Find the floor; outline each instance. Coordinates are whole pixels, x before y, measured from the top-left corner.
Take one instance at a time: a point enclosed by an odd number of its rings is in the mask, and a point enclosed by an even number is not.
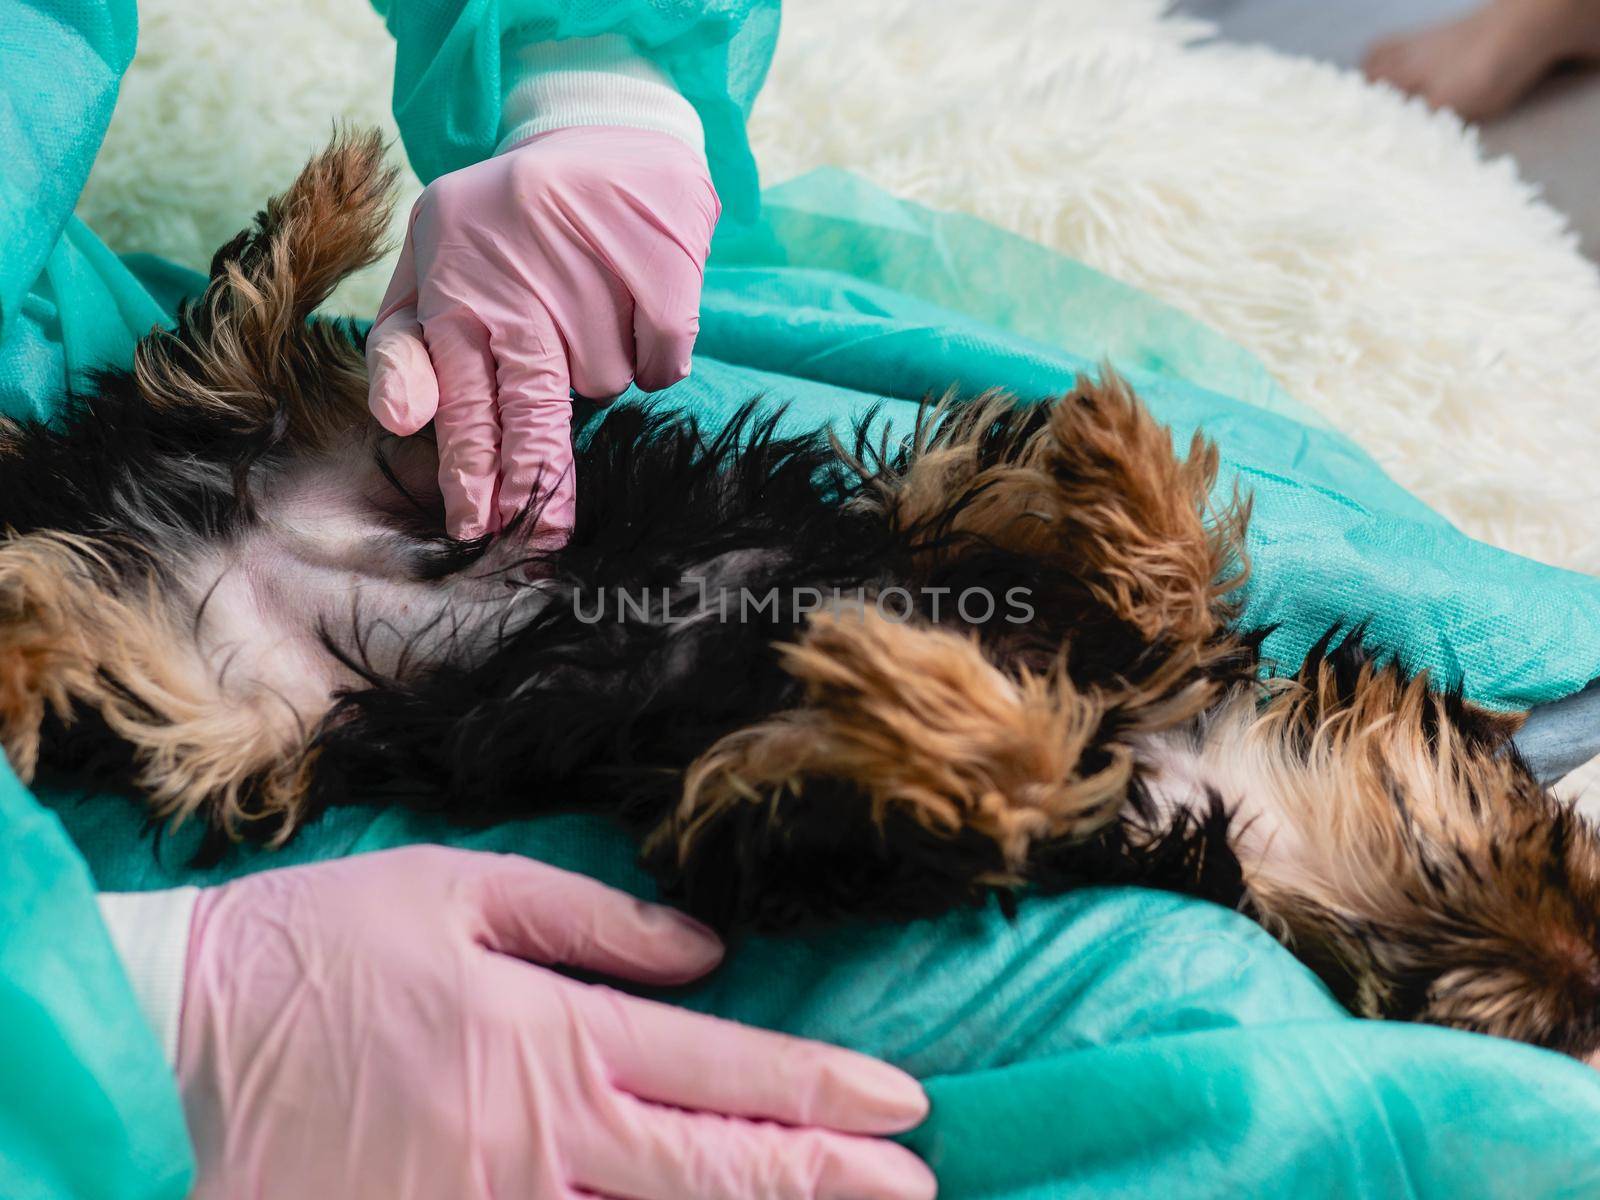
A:
[[[1600,70],[1573,71],[1550,80],[1519,109],[1484,128],[1483,139],[1490,153],[1514,155],[1526,177],[1540,185],[1548,202],[1569,216],[1588,255],[1600,260]],[[1358,66],[1366,47],[1376,38],[1450,17],[1473,7],[1478,0],[1178,0],[1176,7],[1216,22],[1222,37],[1240,41],[1265,43],[1286,51],[1320,57],[1346,66]]]

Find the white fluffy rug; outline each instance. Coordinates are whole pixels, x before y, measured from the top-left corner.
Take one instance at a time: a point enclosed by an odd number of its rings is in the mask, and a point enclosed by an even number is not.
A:
[[[1486,163],[1470,131],[1337,70],[1258,49],[1200,43],[1204,26],[1163,16],[1161,0],[1008,0],[930,5],[924,0],[796,0],[788,6],[777,61],[751,130],[768,181],[826,163],[853,168],[898,193],[935,206],[968,211],[1070,254],[1181,306],[1256,352],[1292,393],[1356,437],[1400,480],[1476,536],[1557,564],[1600,571],[1600,280],[1554,212],[1538,202],[1507,161]],[[391,51],[379,21],[356,0],[237,0],[201,9],[183,0],[142,0],[141,50],[80,211],[118,250],[151,250],[197,266],[290,176],[338,116],[391,126],[387,113]],[[349,311],[370,311],[382,289],[382,269],[349,283],[336,300]]]

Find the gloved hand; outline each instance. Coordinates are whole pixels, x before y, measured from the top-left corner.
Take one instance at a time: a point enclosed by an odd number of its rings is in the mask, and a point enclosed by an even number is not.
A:
[[[371,411],[386,430],[408,436],[434,420],[440,455],[439,477],[450,533],[467,538],[498,530],[537,494],[543,501],[541,524],[547,536],[562,537],[574,519],[569,388],[588,399],[613,398],[634,379],[644,391],[659,390],[687,376],[696,335],[704,265],[721,207],[703,161],[693,149],[666,133],[612,126],[583,126],[543,133],[483,162],[436,179],[416,203],[399,262],[367,345]]]
[[[564,1198],[595,1194],[651,1200],[932,1197],[934,1177],[907,1149],[869,1137],[903,1130],[919,1122],[927,1106],[918,1084],[898,1071],[861,1055],[719,1020],[573,980],[538,964],[559,964],[656,984],[687,982],[715,966],[723,951],[713,934],[669,909],[645,904],[596,882],[525,859],[432,847],[414,847],[258,874],[200,894],[192,922],[178,1046],[178,1077],[200,1168],[195,1197],[463,1200],[474,1197]]]

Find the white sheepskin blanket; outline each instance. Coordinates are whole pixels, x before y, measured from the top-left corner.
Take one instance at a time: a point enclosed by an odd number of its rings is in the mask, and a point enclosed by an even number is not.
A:
[[[906,198],[975,214],[1075,257],[1176,304],[1257,353],[1291,393],[1347,431],[1404,483],[1475,536],[1553,563],[1600,573],[1600,279],[1554,212],[1539,202],[1508,161],[1486,162],[1470,130],[1336,69],[1254,48],[1202,43],[1205,26],[1164,15],[1161,0],[999,0],[931,5],[924,0],[794,0],[751,131],[766,179],[774,182],[823,163],[852,168]],[[118,250],[148,250],[200,267],[325,137],[335,117],[393,127],[387,112],[393,51],[377,18],[356,0],[230,0],[226,6],[143,0],[140,51],[80,212]],[[342,288],[335,305],[362,314],[374,308],[388,270],[381,267]]]

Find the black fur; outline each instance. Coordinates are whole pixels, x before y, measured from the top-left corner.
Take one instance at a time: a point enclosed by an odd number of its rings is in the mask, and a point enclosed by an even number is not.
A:
[[[644,832],[678,800],[682,770],[719,737],[796,702],[795,684],[779,667],[773,647],[798,635],[804,617],[784,602],[755,619],[706,622],[692,629],[634,617],[585,622],[615,590],[682,593],[684,575],[734,554],[748,557],[723,583],[759,596],[806,586],[831,596],[894,586],[1028,588],[1042,616],[1025,628],[996,621],[978,631],[1006,662],[1037,662],[1041,646],[1071,655],[1075,679],[1141,679],[1161,653],[1091,598],[1081,583],[1032,557],[985,545],[965,546],[931,574],[919,569],[912,545],[926,547],[930,531],[902,529],[848,502],[869,492],[875,473],[905,470],[903,453],[874,444],[871,419],[856,428],[852,458],[873,464],[867,477],[846,469],[824,435],[784,437],[753,403],[713,437],[684,416],[626,406],[611,410],[578,456],[578,521],[565,549],[527,564],[534,579],[505,578],[506,588],[550,587],[558,597],[531,621],[505,630],[491,656],[440,664],[413,681],[368,675],[368,688],[345,695],[321,732],[314,800],[321,806],[374,794],[474,821],[497,821],[559,806],[614,808]],[[999,871],[997,848],[972,835],[938,839],[903,818],[877,829],[847,783],[812,782],[797,821],[792,798],[727,818],[681,864],[662,852],[649,863],[673,896],[718,925],[773,924],[850,912],[922,916],[995,893],[975,881]],[[1145,850],[1114,831],[1083,845],[1051,847],[1040,859],[1040,887],[1131,880],[1235,896],[1237,869],[1214,866],[1225,848],[1225,817],[1192,824],[1186,816]],[[1024,429],[1036,426],[1040,414],[1024,407],[1013,418]],[[947,514],[933,536],[952,541]]]
[[[888,443],[874,416],[859,423],[843,456],[824,433],[781,436],[778,415],[752,402],[714,436],[683,415],[626,404],[609,410],[578,451],[576,529],[565,548],[500,566],[506,596],[537,586],[552,597],[531,619],[504,620],[489,654],[438,655],[426,669],[382,674],[365,662],[362,629],[325,629],[326,647],[366,682],[341,697],[314,737],[318,754],[308,810],[380,797],[482,824],[561,807],[602,807],[647,830],[677,801],[682,769],[722,735],[795,703],[795,684],[779,667],[774,646],[795,639],[805,618],[789,601],[798,587],[847,596],[905,585],[919,601],[918,620],[933,621],[929,589],[948,588],[940,621],[957,621],[948,599],[970,586],[1029,589],[1037,619],[1023,627],[997,618],[976,631],[999,662],[1038,667],[1066,650],[1080,682],[1139,681],[1163,654],[1096,600],[1072,571],[954,532],[953,517],[973,496],[955,498],[932,528],[897,528],[880,507],[854,502],[908,467],[906,446]],[[251,490],[288,460],[285,413],[247,422],[201,407],[154,410],[129,372],[104,372],[62,426],[27,426],[0,482],[0,516],[16,530],[65,529],[101,538],[128,573],[160,572],[160,551],[174,539],[227,537],[255,520]],[[682,865],[661,856],[651,866],[695,911],[721,924],[770,924],[848,911],[916,915],[990,896],[997,851],[977,838],[937,839],[904,819],[875,829],[845,783],[808,789],[804,822],[751,814],[713,832]],[[1117,833],[1042,854],[1039,886],[1133,879],[1191,889],[1214,878],[1225,819],[1176,827],[1136,854]],[[668,625],[655,613],[615,615],[614,596],[671,593],[678,609],[697,595],[684,578],[711,567],[730,595],[779,593],[780,603],[735,619]],[[437,500],[414,497],[385,465],[396,529],[418,537],[420,577],[441,577],[482,564],[491,541],[454,545],[438,535]],[[47,762],[92,764],[111,781],[129,762],[87,712],[49,731]],[[984,454],[994,458],[1041,425],[1043,409],[1018,405],[987,430]],[[170,337],[183,348],[205,335],[206,305],[197,307]],[[344,324],[313,325],[318,341],[353,337]],[[1255,668],[1250,649],[1220,670],[1243,677]],[[279,827],[268,819],[245,827],[249,836],[272,837]],[[602,621],[585,621],[605,596],[613,601]],[[1202,889],[1232,894],[1230,882]]]

